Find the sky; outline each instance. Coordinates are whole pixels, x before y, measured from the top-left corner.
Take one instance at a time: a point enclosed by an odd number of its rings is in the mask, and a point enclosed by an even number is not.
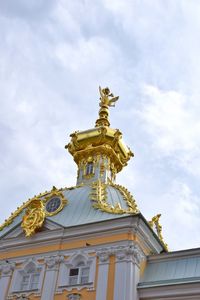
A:
[[[160,212],[164,238],[170,250],[176,250],[200,247],[200,118],[200,54],[200,0],[76,0],[72,1],[64,0],[17,0],[0,0],[0,6],[0,170],[0,222],[2,223],[20,204],[33,196],[50,189],[54,184],[57,188],[75,186],[77,169],[72,157],[63,147],[69,142],[69,135],[76,130],[85,130],[93,127],[98,116],[99,86],[109,87],[114,94],[120,96],[115,108],[110,109],[111,127],[121,129],[123,138],[135,155],[117,177],[117,183],[126,186],[136,200],[140,210],[147,220]]]

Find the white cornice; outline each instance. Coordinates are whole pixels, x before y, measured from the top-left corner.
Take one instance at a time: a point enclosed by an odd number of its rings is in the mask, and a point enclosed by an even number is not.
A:
[[[16,250],[30,248],[35,248],[41,246],[54,245],[60,243],[66,243],[78,240],[83,239],[81,240],[85,240],[100,237],[107,237],[111,235],[126,233],[132,233],[138,236],[141,243],[145,247],[149,249],[149,252],[158,253],[162,250],[162,246],[159,243],[157,238],[155,238],[153,233],[140,216],[129,216],[123,218],[94,223],[66,228],[58,228],[58,225],[48,221],[52,224],[51,229],[41,232],[36,233],[33,237],[27,238],[21,235],[16,237],[12,237],[8,238],[4,237],[1,241],[0,252],[4,252],[10,250]]]

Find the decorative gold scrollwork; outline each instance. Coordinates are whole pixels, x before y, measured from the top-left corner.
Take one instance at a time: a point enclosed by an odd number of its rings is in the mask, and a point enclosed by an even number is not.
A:
[[[128,190],[123,187],[119,185],[110,184],[110,186],[117,188],[122,195],[128,207],[127,209],[121,207],[120,203],[118,203],[114,206],[108,203],[107,200],[107,193],[106,189],[108,185],[104,183],[103,184],[100,180],[92,184],[92,191],[90,196],[92,201],[94,201],[93,206],[95,208],[100,210],[104,212],[115,214],[135,214],[139,213],[139,211],[137,207],[137,205],[133,197],[128,191]]]
[[[35,233],[39,228],[41,228],[44,222],[46,216],[52,216],[56,214],[63,209],[63,208],[67,203],[67,201],[61,191],[56,189],[57,188],[53,186],[52,190],[43,198],[42,199],[37,197],[33,198],[31,202],[29,204],[26,210],[24,217],[23,217],[21,226],[24,230],[27,237],[29,237]],[[45,205],[52,199],[57,197],[60,201],[60,204],[55,210],[50,212],[45,209]]]
[[[41,227],[43,223],[45,218],[44,205],[42,201],[37,199],[32,201],[26,211],[24,217],[23,215],[21,227],[24,229],[26,237],[30,237],[32,235]]]
[[[162,233],[162,225],[160,224],[160,220],[161,214],[158,214],[152,218],[149,222],[150,227],[156,232],[158,237],[164,246],[166,250],[168,250],[168,246],[164,241]]]

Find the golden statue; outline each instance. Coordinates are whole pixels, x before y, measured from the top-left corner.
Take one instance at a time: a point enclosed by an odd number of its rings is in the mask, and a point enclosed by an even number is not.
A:
[[[113,107],[115,106],[115,102],[120,98],[117,96],[115,97],[108,87],[102,89],[99,85],[100,99],[100,101],[99,106],[101,107],[99,111],[99,118],[97,119],[95,127],[104,126],[110,126],[110,123],[108,118],[109,116],[109,107]]]
[[[99,85],[100,98],[100,107],[105,106],[110,106],[114,107],[115,106],[115,102],[119,99],[119,96],[114,97],[113,93],[111,93],[108,87],[107,87],[103,89],[102,90],[100,86]]]

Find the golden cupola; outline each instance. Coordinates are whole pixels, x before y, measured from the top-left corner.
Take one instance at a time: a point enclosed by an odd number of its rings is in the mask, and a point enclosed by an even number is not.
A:
[[[84,131],[77,131],[71,134],[71,140],[69,144],[65,146],[73,157],[78,167],[77,185],[90,183],[99,180],[104,183],[110,182],[114,182],[116,174],[125,166],[133,154],[123,141],[121,132],[117,129],[110,128],[109,115],[109,107],[115,106],[115,103],[119,97],[115,97],[108,88],[101,89],[99,86],[100,98],[100,104],[99,117],[96,121],[94,128]]]

